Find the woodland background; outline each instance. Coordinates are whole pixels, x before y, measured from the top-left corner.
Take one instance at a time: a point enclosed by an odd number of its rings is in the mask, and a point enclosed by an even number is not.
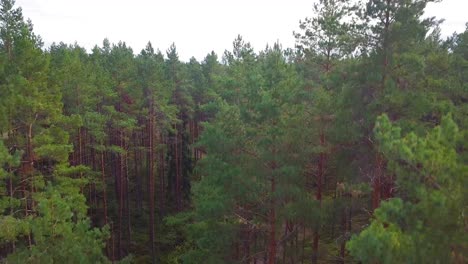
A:
[[[354,5],[342,0],[320,0],[310,17],[300,22],[294,34],[298,45],[295,49],[283,49],[279,43],[257,52],[240,35],[234,40],[232,49],[219,56],[213,52],[201,60],[180,61],[174,44],[165,53],[154,49],[151,43],[137,54],[123,42],[113,44],[106,40],[88,52],[77,44],[55,44],[46,48],[13,0],[0,0],[0,263],[106,263],[110,262],[161,263],[466,263],[468,248],[468,220],[466,214],[468,202],[468,30],[443,40],[439,28],[441,21],[421,17],[429,0],[370,0]]]

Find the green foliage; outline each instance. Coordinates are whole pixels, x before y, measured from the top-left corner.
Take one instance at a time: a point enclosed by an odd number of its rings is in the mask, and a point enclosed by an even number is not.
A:
[[[362,231],[359,236],[354,238],[347,244],[348,250],[361,261],[364,263],[387,263],[404,262],[408,263],[416,259],[411,255],[413,246],[409,237],[403,233],[398,227],[392,224],[384,227],[382,223],[372,223],[369,227]],[[385,203],[386,205],[391,203]]]
[[[426,5],[437,0],[371,0],[360,2],[340,0],[321,0],[314,4],[311,16],[300,22],[296,38],[297,49],[283,50],[279,42],[258,52],[240,36],[234,39],[232,51],[226,51],[221,59],[212,51],[200,62],[193,58],[186,62],[180,60],[175,43],[163,54],[150,43],[137,55],[124,41],[113,45],[107,38],[90,52],[77,45],[53,44],[45,51],[40,37],[34,34],[31,22],[25,22],[20,8],[15,8],[13,0],[0,0],[0,258],[7,263],[106,263],[120,260],[124,263],[221,263],[274,262],[297,263],[312,259],[313,263],[360,261],[364,263],[425,263],[466,262],[466,237],[468,110],[468,29],[445,40],[441,38],[440,21],[423,16]]]
[[[352,12],[356,7],[347,1],[339,0],[322,0],[314,4],[313,13],[313,17],[300,21],[300,28],[304,33],[295,33],[296,40],[300,49],[315,56],[320,60],[323,60],[325,64],[333,60],[339,59],[352,53],[356,47],[356,42],[351,31],[355,29],[353,18],[351,18]],[[345,23],[345,17],[347,21]],[[351,22],[347,22],[351,19]]]
[[[375,212],[375,217],[370,226],[349,242],[348,248],[354,256],[366,263],[380,262],[385,263],[405,262],[410,263],[431,262],[437,262],[441,263],[460,253],[458,247],[463,246],[467,241],[463,233],[465,227],[463,212],[466,208],[466,194],[464,190],[468,183],[466,177],[468,168],[457,155],[457,142],[460,134],[457,126],[449,115],[443,118],[440,126],[435,128],[424,137],[418,137],[413,132],[401,137],[399,128],[392,125],[387,116],[383,115],[378,119],[375,130],[376,136],[379,142],[379,147],[389,160],[389,170],[396,174],[400,198],[394,198],[384,203]]]
[[[71,170],[68,163],[70,153],[73,148],[67,128],[67,123],[81,121],[74,116],[65,118],[62,113],[62,94],[56,83],[49,81],[50,57],[42,51],[40,38],[34,35],[31,24],[23,21],[20,8],[14,9],[14,1],[2,0],[0,16],[1,38],[0,52],[6,66],[2,74],[0,103],[2,111],[0,130],[1,139],[0,144],[0,247],[4,248],[13,247],[14,251],[2,251],[1,256],[10,253],[4,260],[8,263],[47,263],[69,261],[74,263],[107,262],[102,251],[107,234],[106,229],[92,229],[87,213],[86,199],[81,193],[82,181],[65,177],[66,172]],[[74,169],[84,171],[83,167]]]
[[[29,248],[20,248],[14,253],[8,256],[7,260],[16,263],[52,263],[65,261],[69,261],[75,263],[108,263],[107,259],[103,256],[102,251],[105,245],[104,242],[108,235],[108,231],[107,227],[101,230],[97,229],[91,229],[89,220],[86,214],[85,197],[79,193],[79,188],[73,186],[72,180],[67,179],[55,186],[48,186],[44,192],[36,194],[37,208],[38,216],[30,219],[26,220],[35,244]]]

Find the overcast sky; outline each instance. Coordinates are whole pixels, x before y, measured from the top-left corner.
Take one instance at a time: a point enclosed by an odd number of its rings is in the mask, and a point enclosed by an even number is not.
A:
[[[279,40],[283,47],[294,47],[293,31],[298,29],[298,21],[310,15],[314,0],[240,0],[232,1],[206,0],[84,0],[16,0],[16,6],[22,7],[24,16],[31,19],[35,27],[35,32],[42,37],[46,45],[56,42],[76,43],[89,49],[97,44],[101,45],[103,39],[107,38],[114,43],[122,40],[132,47],[135,53],[139,53],[149,40],[154,46],[164,52],[175,41],[181,60],[188,60],[192,55],[201,61],[212,49],[221,56],[225,49],[231,50],[233,40],[239,33],[258,50],[263,49],[267,43],[273,43]],[[463,31],[468,20],[468,0],[443,0],[443,3],[429,4],[426,14],[447,20],[442,27],[444,36]]]

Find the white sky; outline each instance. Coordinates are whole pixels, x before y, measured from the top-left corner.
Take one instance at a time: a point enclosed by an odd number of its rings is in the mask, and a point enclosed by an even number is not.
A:
[[[153,46],[165,52],[172,42],[176,44],[180,58],[187,61],[192,55],[200,61],[213,49],[220,57],[225,49],[231,50],[234,38],[239,34],[257,50],[262,49],[269,43],[273,43],[279,40],[283,47],[294,47],[293,31],[298,29],[299,20],[311,15],[313,0],[239,0],[233,1],[211,0],[53,0],[16,0],[16,6],[22,7],[24,17],[32,20],[37,34],[41,35],[46,45],[56,42],[76,43],[89,49],[97,44],[101,46],[103,39],[107,37],[113,44],[121,40],[132,47],[135,53],[139,53],[149,40]],[[442,3],[430,4],[425,14],[447,19],[442,27],[444,37],[464,30],[467,20],[468,0],[443,0]]]

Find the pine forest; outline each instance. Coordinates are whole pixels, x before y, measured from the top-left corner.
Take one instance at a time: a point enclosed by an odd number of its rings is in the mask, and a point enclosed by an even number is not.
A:
[[[145,49],[136,52],[124,42],[112,43],[106,38],[90,51],[76,44],[55,43],[47,47],[14,0],[0,0],[0,263],[185,263],[192,264],[251,263],[255,264],[352,263],[468,263],[468,22],[465,31],[442,38],[440,26],[443,21],[423,15],[427,4],[438,0],[320,0],[310,5],[310,16],[303,18],[291,32],[297,47],[284,49],[279,41],[257,52],[241,35],[233,37],[232,46],[222,54],[210,53],[202,60],[181,61],[175,44],[160,52],[149,41]]]

